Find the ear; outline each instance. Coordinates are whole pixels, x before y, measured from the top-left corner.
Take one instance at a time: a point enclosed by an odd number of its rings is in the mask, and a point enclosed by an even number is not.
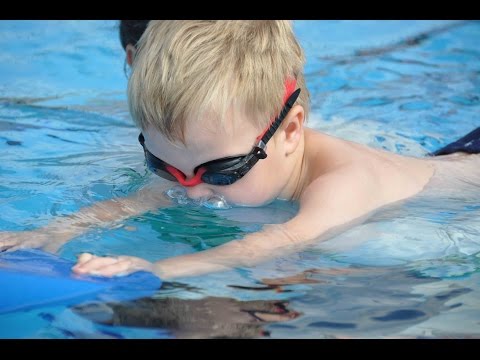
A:
[[[285,156],[288,156],[294,152],[297,148],[303,135],[303,130],[305,113],[304,109],[301,105],[297,105],[292,108],[287,116],[283,122],[282,127],[282,137],[284,144]]]
[[[126,55],[126,60],[129,66],[131,67],[133,63],[134,57],[136,52],[136,48],[131,44],[127,44],[126,49],[125,47]]]

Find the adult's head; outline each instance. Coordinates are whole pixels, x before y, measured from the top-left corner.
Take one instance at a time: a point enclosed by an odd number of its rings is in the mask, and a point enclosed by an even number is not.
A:
[[[126,60],[128,65],[132,65],[136,49],[137,44],[139,40],[145,31],[147,27],[150,20],[120,20],[119,31],[120,40],[123,47],[126,53]]]

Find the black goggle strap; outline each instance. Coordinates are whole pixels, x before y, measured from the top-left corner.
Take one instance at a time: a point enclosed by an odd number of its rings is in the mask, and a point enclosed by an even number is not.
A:
[[[258,145],[259,150],[260,148],[264,153],[264,149],[267,143],[271,138],[274,134],[293,106],[299,95],[302,90],[299,88],[293,92],[288,99],[285,104],[280,113],[270,126],[263,136],[261,138]]]

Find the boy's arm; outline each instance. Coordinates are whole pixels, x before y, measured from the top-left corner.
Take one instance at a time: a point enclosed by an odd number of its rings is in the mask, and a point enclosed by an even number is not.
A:
[[[334,229],[343,224],[350,223],[356,219],[360,219],[365,215],[381,205],[378,187],[374,178],[360,168],[357,174],[350,168],[320,177],[310,184],[300,199],[300,209],[298,214],[292,219],[284,224],[276,225],[266,225],[262,231],[250,234],[240,240],[234,240],[221,246],[200,252],[171,258],[159,261],[153,264],[135,257],[123,256],[112,258],[97,257],[87,253],[79,259],[79,263],[74,267],[74,271],[80,273],[93,273],[99,275],[110,276],[118,274],[124,275],[139,270],[145,270],[153,272],[163,279],[186,276],[199,275],[205,273],[225,270],[240,266],[250,266],[268,259],[294,251],[315,241],[326,239]],[[356,182],[350,181],[352,174]]]
[[[32,231],[8,232],[0,232],[0,252],[5,250],[12,251],[21,248],[25,248],[29,247],[34,248],[43,247],[46,251],[54,252],[66,242],[75,237],[89,230],[94,226],[105,226],[113,222],[118,221],[164,206],[168,206],[170,202],[164,195],[164,191],[169,187],[167,183],[154,181],[138,191],[126,197],[113,199],[99,202],[89,207],[83,208],[71,215],[56,218],[46,226]]]
[[[311,244],[315,241],[324,241],[340,230],[344,230],[345,226],[365,220],[365,215],[382,205],[379,185],[376,179],[364,169],[350,167],[336,171],[318,178],[307,187],[300,199],[300,208],[298,213],[294,218],[283,224],[265,226],[262,231],[249,234],[242,239],[233,241],[213,249],[163,260],[153,264],[153,272],[164,278],[182,276],[196,275],[209,272],[226,270],[239,266],[250,266],[275,257],[298,251],[302,248]]]

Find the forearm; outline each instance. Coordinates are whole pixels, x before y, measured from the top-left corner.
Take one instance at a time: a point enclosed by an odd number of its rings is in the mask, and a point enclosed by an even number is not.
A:
[[[234,240],[221,246],[211,249],[191,254],[174,257],[159,261],[153,264],[153,272],[162,279],[192,276],[213,272],[229,270],[238,267],[247,267],[281,256],[296,252],[315,242],[326,240],[338,232],[342,228],[329,226],[316,220],[312,220],[310,215],[307,219],[298,217],[298,216],[283,224],[266,225],[261,232],[252,233],[240,240]]]
[[[141,214],[147,211],[157,209],[163,206],[168,206],[171,202],[163,195],[164,187],[160,186],[154,187],[147,187],[127,197],[112,199],[96,203],[89,207],[82,208],[77,212],[67,216],[55,218],[48,225],[37,230],[37,232],[52,235],[51,241],[58,247],[72,238],[82,234],[93,227],[100,227],[124,220],[130,217]]]
[[[263,231],[250,234],[240,240],[234,240],[221,246],[211,249],[191,254],[179,256],[159,261],[153,264],[153,272],[162,279],[166,279],[178,277],[200,275],[206,273],[229,270],[236,267],[251,266],[262,262],[280,255],[283,255],[296,250],[303,242],[287,231],[283,225],[267,225]]]

